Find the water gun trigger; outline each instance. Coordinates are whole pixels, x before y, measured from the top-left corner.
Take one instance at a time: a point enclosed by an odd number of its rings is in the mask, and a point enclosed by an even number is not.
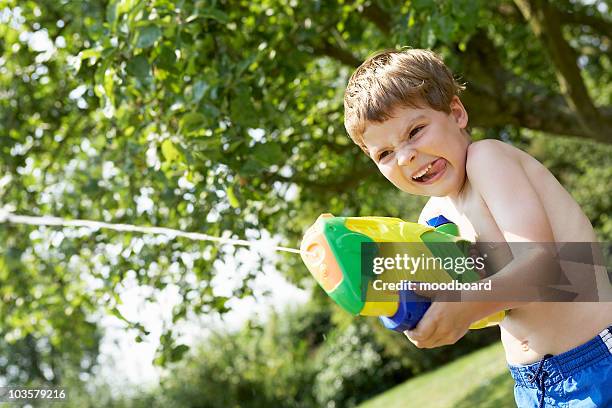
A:
[[[408,290],[401,290],[399,296],[400,298],[397,312],[392,317],[380,316],[379,318],[385,328],[399,332],[403,332],[407,330],[411,330],[415,328],[431,305],[431,302],[426,298],[418,295],[412,291]]]

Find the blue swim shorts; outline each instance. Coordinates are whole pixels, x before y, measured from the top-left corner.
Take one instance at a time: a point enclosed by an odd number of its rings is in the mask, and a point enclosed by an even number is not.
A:
[[[547,355],[541,361],[528,365],[509,365],[510,372],[516,383],[514,389],[515,400],[519,408],[534,407],[558,407],[569,408],[612,407],[612,325],[588,342],[561,354],[554,356]]]

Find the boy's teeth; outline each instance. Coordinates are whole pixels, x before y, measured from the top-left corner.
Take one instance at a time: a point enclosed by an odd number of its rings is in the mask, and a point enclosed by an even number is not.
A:
[[[432,168],[432,164],[430,163],[427,167],[420,172],[416,174],[412,177],[413,179],[417,179],[423,176],[424,175]]]

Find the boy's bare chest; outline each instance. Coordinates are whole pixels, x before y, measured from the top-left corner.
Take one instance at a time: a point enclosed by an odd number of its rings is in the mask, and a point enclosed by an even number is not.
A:
[[[508,246],[505,242],[504,237],[485,203],[477,197],[473,197],[463,201],[462,206],[458,206],[454,205],[447,200],[442,200],[440,207],[438,209],[439,213],[443,215],[457,225],[461,237],[472,242],[476,243],[476,249],[481,254],[486,254],[486,268],[489,273],[493,273],[499,270],[511,260],[512,256]]]
[[[460,205],[452,204],[449,199],[441,198],[437,199],[436,206],[437,212],[456,224],[459,230],[461,237],[472,242],[503,242],[504,238],[489,210],[485,203],[478,197],[466,197]]]

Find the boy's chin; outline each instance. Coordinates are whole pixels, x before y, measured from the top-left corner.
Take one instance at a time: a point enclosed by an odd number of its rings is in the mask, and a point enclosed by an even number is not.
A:
[[[415,183],[408,185],[398,185],[394,183],[399,189],[407,193],[414,195],[433,197],[443,197],[451,195],[453,192],[458,190],[457,186],[449,180],[440,180],[432,184],[426,184],[420,185]]]

